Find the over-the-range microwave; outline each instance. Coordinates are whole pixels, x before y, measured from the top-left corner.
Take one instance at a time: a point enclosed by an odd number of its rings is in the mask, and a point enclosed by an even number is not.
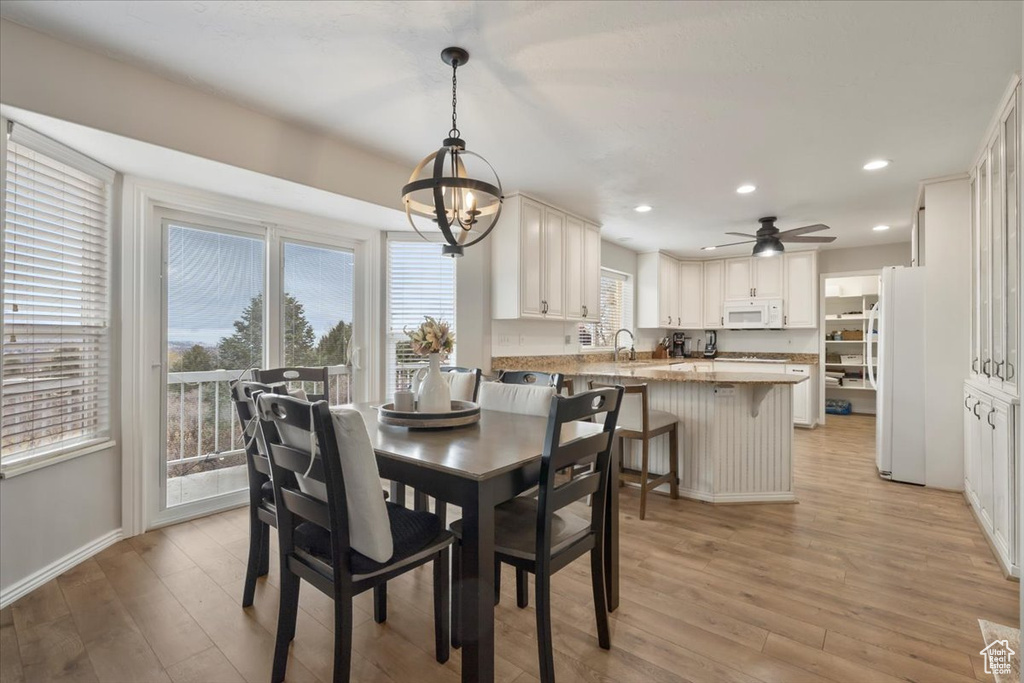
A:
[[[723,311],[723,327],[729,329],[781,329],[783,325],[783,303],[781,298],[752,298],[750,299],[734,299],[725,301]]]

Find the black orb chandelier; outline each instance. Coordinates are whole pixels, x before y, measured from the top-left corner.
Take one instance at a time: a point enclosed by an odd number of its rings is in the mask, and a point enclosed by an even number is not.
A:
[[[415,168],[408,183],[402,188],[402,197],[407,217],[414,230],[424,239],[428,239],[416,222],[416,217],[428,218],[437,224],[446,242],[442,249],[443,254],[453,257],[462,257],[465,247],[474,245],[487,237],[498,221],[503,197],[500,180],[493,168],[482,156],[468,150],[457,126],[457,68],[468,62],[468,52],[459,47],[449,47],[442,51],[441,59],[452,68],[452,127],[441,148],[424,158]],[[493,179],[493,183],[469,176],[467,161],[481,171],[485,165]]]

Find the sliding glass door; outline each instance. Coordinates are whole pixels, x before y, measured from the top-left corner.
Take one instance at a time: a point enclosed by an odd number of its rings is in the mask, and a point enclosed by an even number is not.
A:
[[[230,382],[248,376],[252,368],[287,366],[329,366],[329,400],[335,405],[359,399],[352,374],[354,351],[353,332],[357,327],[355,248],[280,237],[276,230],[255,224],[232,223],[208,217],[165,211],[160,215],[163,234],[163,303],[161,432],[157,478],[149,495],[157,503],[151,513],[156,524],[230,507],[246,500],[247,477],[242,431],[230,398]]]

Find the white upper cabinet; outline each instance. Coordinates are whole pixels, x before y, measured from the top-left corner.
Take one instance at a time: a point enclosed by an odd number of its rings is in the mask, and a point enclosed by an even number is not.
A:
[[[729,259],[724,261],[725,295],[725,300],[752,298],[753,294],[752,270],[751,265],[752,260],[749,256],[741,258]]]
[[[768,257],[751,257],[751,264],[753,296],[760,298],[780,298],[784,296],[784,258],[775,255]]]
[[[699,261],[680,261],[678,265],[678,283],[677,307],[679,320],[678,327],[685,329],[700,329],[703,325],[703,264]]]
[[[816,251],[784,253],[784,328],[816,328],[818,324],[818,275]]]
[[[679,263],[674,259],[661,253],[653,252],[638,255],[637,292],[637,326],[644,328],[678,328],[681,320],[678,309],[679,295]]]
[[[595,318],[599,313],[600,261],[600,241],[599,228],[565,212],[528,197],[516,194],[505,198],[500,222],[489,238],[492,256],[492,314],[495,319],[511,319],[526,318],[583,320]]]
[[[718,329],[723,327],[724,321],[723,317],[724,289],[724,279],[725,261],[719,260],[703,262],[703,329]]]
[[[565,317],[571,320],[582,320],[584,316],[584,233],[585,229],[583,221],[568,215],[565,220],[565,229],[564,233],[566,274],[564,281]]]

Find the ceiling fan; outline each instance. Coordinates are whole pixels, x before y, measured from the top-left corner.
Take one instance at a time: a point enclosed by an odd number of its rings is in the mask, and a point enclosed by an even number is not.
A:
[[[831,229],[823,224],[817,224],[781,231],[775,226],[776,216],[759,218],[760,227],[754,235],[729,231],[725,234],[747,238],[742,241],[706,247],[702,250],[710,250],[755,242],[752,256],[770,256],[784,251],[783,242],[791,244],[827,243],[835,241],[836,237],[832,236],[810,236],[806,234]]]

